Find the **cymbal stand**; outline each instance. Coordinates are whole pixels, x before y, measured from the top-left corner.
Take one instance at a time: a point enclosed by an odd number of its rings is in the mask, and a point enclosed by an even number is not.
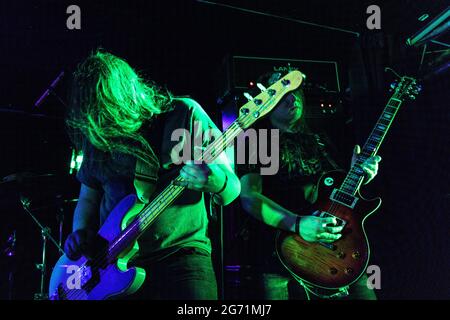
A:
[[[58,236],[58,243],[61,248],[62,244],[63,234],[64,214],[64,209],[61,204],[57,209],[56,219],[58,224],[59,231]]]
[[[54,243],[54,244],[63,255],[64,253],[62,248],[50,234],[50,228],[43,226],[31,211],[30,208],[31,201],[27,197],[21,196],[21,201],[23,208],[31,217],[41,230],[42,242],[42,263],[36,265],[37,269],[40,270],[41,276],[40,288],[40,292],[34,294],[34,300],[44,300],[48,299],[48,294],[44,292],[45,281],[46,269],[47,271],[46,265],[47,261],[46,260],[46,254],[47,240],[49,240]]]
[[[13,296],[14,278],[16,267],[16,230],[14,230],[7,240],[7,243],[3,252],[6,256],[8,261],[9,268],[8,277],[8,300],[13,300]]]
[[[50,235],[50,228],[46,227],[43,227],[41,231],[42,239],[42,263],[38,264],[36,264],[36,267],[41,273],[40,292],[34,294],[34,300],[47,300],[48,298],[48,294],[44,292],[45,279],[46,271],[46,249],[47,239]]]

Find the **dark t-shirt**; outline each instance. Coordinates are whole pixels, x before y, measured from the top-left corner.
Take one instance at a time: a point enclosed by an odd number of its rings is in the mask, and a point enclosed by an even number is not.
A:
[[[279,138],[280,142],[279,148],[280,152],[280,167],[278,171],[275,175],[261,175],[261,165],[244,165],[239,167],[239,177],[251,173],[260,174],[262,179],[262,194],[293,213],[300,214],[306,214],[311,204],[305,199],[304,186],[316,183],[322,174],[327,171],[335,168],[323,153],[331,146],[326,146],[318,148],[314,145],[319,137],[321,145],[326,139],[325,137],[315,136],[311,134],[295,133],[281,133]],[[281,266],[277,258],[275,250],[275,238],[278,230],[252,217],[249,217],[248,230],[248,257],[250,265],[264,272],[280,272]],[[294,153],[296,158],[288,162],[284,159],[285,155],[283,150],[288,149],[298,148],[307,141],[314,146],[314,152],[300,152]],[[271,128],[270,123],[264,122],[266,128]],[[294,169],[289,169],[289,165],[294,166]]]
[[[139,259],[147,259],[168,254],[182,247],[193,246],[211,252],[210,240],[207,234],[207,226],[208,220],[203,193],[186,189],[173,205],[164,211],[138,240],[140,246]],[[172,133],[177,129],[185,129],[190,132],[192,141],[198,141],[198,135],[202,134],[201,140],[204,146],[208,145],[210,136],[204,132],[209,129],[218,130],[207,114],[203,110],[193,99],[175,99],[173,110],[157,116],[145,130],[147,139],[158,158],[160,164],[156,189],[152,197],[156,197],[172,180],[178,176],[181,165],[176,165],[172,159],[175,145],[179,145],[180,141],[171,141]],[[130,194],[137,194],[133,184],[135,175],[136,157],[121,153],[104,153],[86,143],[84,149],[84,159],[77,177],[80,182],[103,193],[100,208],[100,226],[104,223],[109,214],[122,198]],[[199,130],[193,130],[196,123],[200,124]],[[194,143],[190,143],[191,151],[193,153]]]

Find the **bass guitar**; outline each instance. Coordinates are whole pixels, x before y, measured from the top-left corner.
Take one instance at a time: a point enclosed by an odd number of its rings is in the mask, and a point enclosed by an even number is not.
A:
[[[90,260],[83,257],[75,261],[71,260],[65,255],[61,256],[54,268],[51,276],[49,290],[49,298],[53,300],[100,300],[132,294],[140,288],[144,281],[146,275],[144,270],[136,267],[128,268],[128,261],[137,253],[139,249],[137,240],[164,210],[172,204],[184,191],[185,187],[174,184],[174,181],[183,181],[182,177],[178,176],[157,196],[147,206],[138,201],[136,195],[127,195],[112,211],[97,234],[107,242],[106,250],[101,251],[98,256]],[[208,163],[216,159],[225,148],[233,143],[234,139],[243,131],[272,110],[285,95],[299,87],[305,76],[298,70],[291,72],[266,89],[260,85],[262,92],[255,97],[247,96],[250,100],[240,108],[238,117],[225,132],[206,148],[198,160]]]

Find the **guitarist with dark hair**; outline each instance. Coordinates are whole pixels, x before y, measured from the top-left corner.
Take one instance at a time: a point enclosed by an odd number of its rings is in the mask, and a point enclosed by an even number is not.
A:
[[[77,176],[81,184],[79,199],[74,215],[73,230],[65,244],[66,257],[74,261],[85,255],[89,260],[101,251],[97,232],[121,199],[130,194],[136,194],[142,203],[150,203],[151,198],[179,174],[184,181],[176,181],[189,189],[180,196],[172,206],[168,207],[139,239],[140,252],[131,265],[143,267],[147,274],[143,287],[137,292],[138,298],[149,299],[217,299],[217,285],[211,259],[211,244],[207,232],[208,219],[203,192],[213,193],[213,201],[225,206],[238,197],[240,190],[239,180],[232,170],[224,153],[212,163],[202,164],[187,163],[183,165],[177,160],[179,142],[172,139],[173,131],[183,129],[190,137],[184,136],[182,142],[188,146],[186,150],[194,152],[194,142],[200,137],[201,147],[208,146],[210,137],[206,132],[219,131],[202,108],[193,99],[177,98],[140,78],[127,62],[109,53],[97,52],[80,64],[74,76],[70,110],[67,121],[69,127],[83,149],[84,158]],[[85,299],[84,294],[90,290],[87,286],[84,293],[68,290],[58,298]],[[105,287],[112,287],[118,284],[102,279],[106,282]],[[105,272],[100,264],[100,269],[92,269],[101,275]]]
[[[275,251],[274,240],[277,229],[298,234],[307,242],[313,242],[332,243],[341,237],[342,226],[337,225],[336,219],[331,217],[321,217],[302,214],[302,209],[317,198],[315,183],[323,172],[335,169],[335,163],[326,152],[326,147],[320,146],[324,143],[317,140],[317,136],[309,128],[303,116],[303,110],[305,103],[303,91],[299,88],[291,94],[285,97],[260,125],[266,129],[278,129],[280,133],[279,137],[280,167],[278,173],[274,175],[261,175],[257,167],[241,168],[245,174],[241,177],[241,201],[244,211],[254,218],[250,223],[250,242],[255,245],[249,254],[254,254],[253,263],[257,272],[258,291],[262,295],[255,298],[282,300],[289,299],[304,299],[304,292],[298,282],[286,271],[278,260]],[[350,288],[348,298],[361,299],[376,299],[374,291],[366,286],[367,277],[363,277]],[[365,184],[373,179],[377,173],[380,156],[375,156],[367,159],[361,166],[366,174]],[[281,76],[277,73],[264,75],[261,81],[269,85]],[[354,150],[353,162],[361,149],[357,145]],[[305,294],[309,296],[308,289]]]

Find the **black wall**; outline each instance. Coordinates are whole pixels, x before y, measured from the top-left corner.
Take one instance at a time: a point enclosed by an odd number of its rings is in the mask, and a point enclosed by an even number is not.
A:
[[[188,94],[197,99],[214,118],[220,110],[216,103],[217,72],[226,54],[271,57],[338,61],[343,89],[350,89],[350,110],[353,120],[348,126],[349,137],[340,142],[340,149],[351,151],[353,142],[363,143],[386,101],[388,85],[393,78],[382,71],[387,65],[403,73],[417,76],[421,49],[404,47],[405,38],[421,28],[416,18],[426,11],[432,17],[445,8],[444,1],[388,1],[378,4],[382,10],[382,30],[370,31],[365,28],[366,10],[371,1],[349,1],[251,1],[232,1],[228,4],[359,32],[360,36],[280,19],[192,1],[78,1],[82,15],[82,30],[66,29],[66,8],[72,1],[3,1],[0,5],[0,125],[0,178],[16,172],[53,173],[66,178],[70,144],[65,134],[62,118],[66,107],[54,97],[50,97],[37,109],[32,105],[61,70],[71,71],[77,63],[89,53],[99,47],[125,58],[144,75],[178,94]],[[449,144],[448,73],[437,77],[431,77],[423,83],[424,89],[417,101],[404,105],[380,153],[383,158],[379,175],[367,191],[383,197],[383,208],[367,222],[373,251],[372,263],[380,265],[382,272],[382,288],[377,295],[382,299],[409,298],[450,298],[450,280],[447,272],[450,264],[449,227]],[[1,201],[9,203],[0,210],[9,222],[2,225],[0,244],[4,242],[13,225],[21,224],[25,230],[18,239],[24,249],[22,255],[29,263],[23,274],[32,268],[32,260],[39,260],[39,232],[9,194],[11,185],[0,184]],[[37,291],[38,276],[30,271],[17,296],[24,298]],[[54,226],[55,207],[42,212],[42,218]],[[68,91],[65,77],[55,90],[64,101]],[[77,183],[65,196],[76,197]],[[68,206],[66,223],[70,224],[72,207]],[[425,63],[434,57],[428,54]],[[39,113],[48,117],[30,116]]]

